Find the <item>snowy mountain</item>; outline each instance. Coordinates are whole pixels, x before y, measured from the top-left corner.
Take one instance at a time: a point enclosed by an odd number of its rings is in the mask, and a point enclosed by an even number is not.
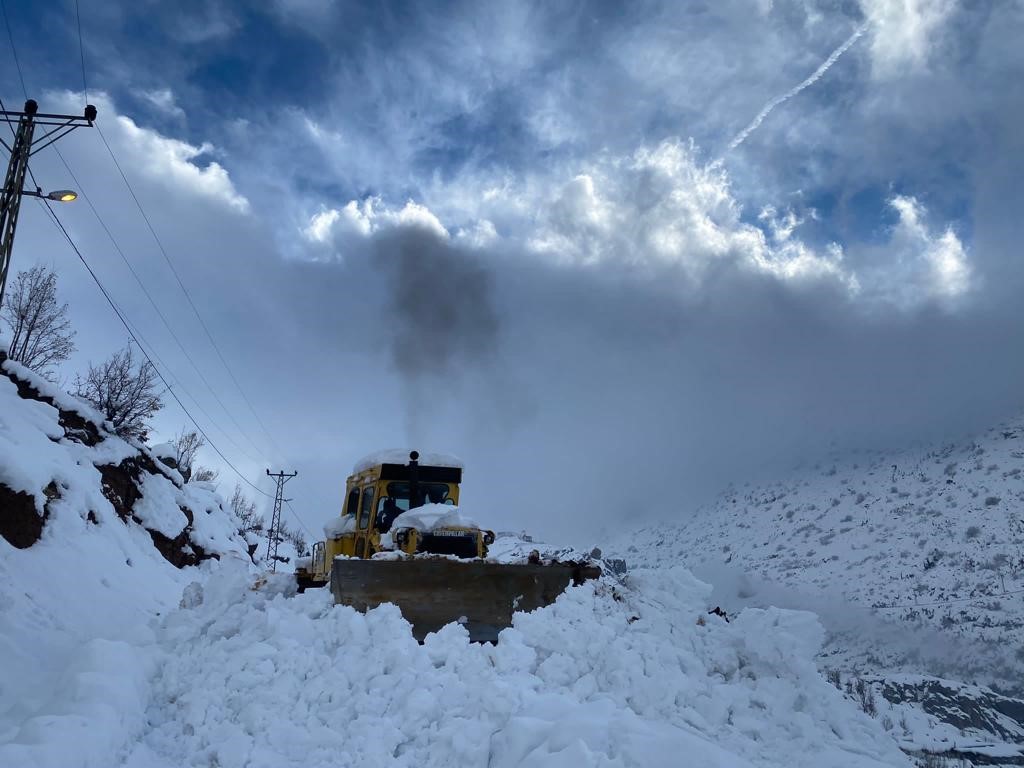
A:
[[[1024,441],[1024,420],[1018,419],[962,442],[828,460],[796,470],[789,478],[761,487],[733,488],[686,519],[646,526],[611,548],[634,566],[662,568],[682,564],[715,585],[713,599],[731,613],[748,606],[774,605],[816,611],[829,631],[819,658],[820,667],[871,681],[881,701],[897,700],[900,689],[913,699],[905,680],[913,678],[919,691],[940,689],[972,710],[983,689],[989,703],[1000,699],[995,692],[940,678],[988,686],[1012,696],[1024,696]],[[1015,698],[1003,707],[1012,714],[1002,734],[990,728],[983,733],[1024,744],[1024,703]],[[988,713],[998,721],[998,707]],[[936,720],[931,732],[944,728]]]
[[[883,727],[821,676],[812,659],[825,634],[813,614],[769,608],[748,610],[730,622],[709,613],[710,588],[679,567],[635,572],[570,589],[551,606],[517,617],[496,645],[472,644],[463,626],[452,624],[418,644],[396,607],[387,604],[364,615],[334,604],[328,589],[297,595],[290,575],[260,576],[214,492],[185,482],[148,452],[114,437],[90,409],[8,361],[0,377],[0,609],[0,766],[160,768],[164,766],[442,766],[677,766],[683,759],[702,766],[832,766],[846,768],[910,765]]]

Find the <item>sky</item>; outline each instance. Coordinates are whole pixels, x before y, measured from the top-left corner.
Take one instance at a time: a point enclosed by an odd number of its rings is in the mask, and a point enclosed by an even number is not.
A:
[[[361,3],[326,0],[135,2],[80,0],[82,49],[73,2],[5,2],[22,78],[0,33],[0,92],[9,110],[34,97],[43,111],[80,113],[87,101],[98,107],[97,127],[82,129],[32,158],[41,185],[85,193],[57,211],[85,257],[141,336],[183,402],[223,455],[203,451],[228,494],[240,474],[269,492],[265,469],[298,470],[285,519],[314,532],[341,508],[345,477],[358,457],[387,446],[453,453],[466,462],[463,507],[486,525],[597,544],[601,528],[628,526],[649,515],[685,515],[728,485],[764,481],[823,454],[895,448],[984,429],[1024,409],[1020,179],[1024,174],[1024,3],[939,0],[722,0],[712,3]],[[11,270],[53,265],[78,331],[78,351],[59,374],[65,381],[127,343],[127,335],[43,208],[25,200]],[[168,438],[189,423],[181,408],[169,401],[154,423],[154,440]]]

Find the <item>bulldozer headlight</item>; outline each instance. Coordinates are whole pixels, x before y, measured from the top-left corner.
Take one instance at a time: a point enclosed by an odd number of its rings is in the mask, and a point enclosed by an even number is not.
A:
[[[483,540],[486,545],[492,544],[495,540],[495,536],[494,532],[488,530],[483,532]]]

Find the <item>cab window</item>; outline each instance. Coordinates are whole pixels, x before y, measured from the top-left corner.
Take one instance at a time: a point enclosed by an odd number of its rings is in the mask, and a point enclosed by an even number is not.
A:
[[[449,497],[450,489],[448,485],[443,483],[420,482],[419,487],[419,501],[425,504],[429,503],[453,505],[454,501]],[[392,499],[401,511],[407,511],[409,507],[410,485],[406,482],[389,482],[386,489],[386,496]]]
[[[359,505],[359,488],[355,486],[349,493],[344,514],[348,515],[355,516]]]
[[[373,508],[373,489],[371,485],[363,489],[362,498],[362,503],[360,507],[360,511],[357,528],[362,530],[367,528]]]

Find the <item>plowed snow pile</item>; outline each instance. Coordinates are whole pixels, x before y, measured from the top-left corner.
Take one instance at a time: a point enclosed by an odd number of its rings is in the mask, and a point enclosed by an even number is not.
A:
[[[228,562],[186,592],[186,607],[165,618],[150,649],[158,672],[152,683],[146,729],[125,736],[133,745],[124,764],[133,768],[173,766],[474,766],[749,766],[868,766],[908,764],[885,733],[821,678],[810,660],[823,634],[812,614],[776,610],[749,610],[729,623],[705,613],[708,588],[681,569],[632,574],[630,588],[592,582],[567,592],[551,607],[519,616],[497,646],[470,644],[462,627],[452,624],[419,646],[396,608],[387,605],[363,615],[333,603],[326,589],[291,596],[285,579],[251,591],[251,575]]]

